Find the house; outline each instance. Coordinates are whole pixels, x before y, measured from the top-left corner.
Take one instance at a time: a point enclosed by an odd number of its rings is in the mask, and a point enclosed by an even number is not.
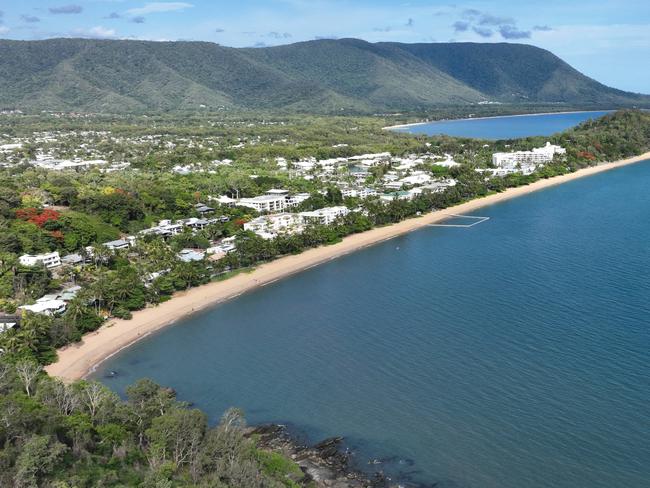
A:
[[[20,322],[20,317],[17,315],[10,315],[0,314],[0,334],[8,330],[18,326]]]
[[[196,211],[200,214],[205,214],[214,212],[215,209],[206,205],[202,203],[197,203],[195,206]]]
[[[214,242],[212,246],[205,250],[207,254],[217,254],[224,255],[235,250],[236,248],[235,242],[236,238],[234,236],[232,237],[224,238],[217,242]]]
[[[67,265],[79,265],[84,263],[84,259],[81,255],[77,253],[73,253],[62,257],[61,260],[62,264]]]
[[[146,274],[143,278],[142,278],[145,285],[145,287],[150,287],[156,279],[161,277],[168,273],[169,273],[170,269],[163,269],[163,270]]]
[[[305,224],[313,224],[328,225],[332,223],[337,219],[346,215],[351,211],[346,206],[335,206],[333,207],[329,207],[307,212],[302,212],[299,214]]]
[[[193,230],[201,230],[210,224],[210,220],[195,218],[190,218],[179,221],[182,225],[189,228]]]
[[[37,300],[36,304],[19,306],[18,309],[38,314],[49,315],[60,315],[66,311],[67,305],[65,301],[58,299],[52,299],[47,295]]]
[[[109,249],[109,250],[116,251],[129,248],[131,244],[129,240],[125,239],[119,239],[117,240],[116,240],[104,243],[103,246]]]
[[[55,251],[56,252],[33,255],[26,254],[19,257],[19,261],[21,265],[26,266],[35,266],[39,264],[43,264],[47,268],[53,268],[61,266],[62,262],[59,253]]]
[[[145,235],[150,234],[159,235],[163,237],[170,237],[181,233],[183,229],[183,225],[179,223],[174,223],[170,220],[161,220],[157,225],[139,232],[141,235]]]

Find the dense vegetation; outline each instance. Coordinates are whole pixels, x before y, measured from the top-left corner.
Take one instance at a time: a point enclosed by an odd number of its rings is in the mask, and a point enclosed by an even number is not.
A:
[[[48,377],[35,362],[23,361],[9,363],[0,360],[0,486],[20,488],[50,487],[55,488],[79,488],[139,486],[143,488],[199,487],[222,488],[272,488],[309,486],[298,466],[278,453],[258,450],[254,439],[245,437],[245,423],[240,411],[232,409],[225,412],[219,425],[212,428],[208,427],[205,414],[176,400],[173,391],[159,386],[148,380],[142,380],[128,389],[126,402],[98,382],[82,381],[69,385]]]
[[[276,110],[316,113],[372,113],[378,111],[419,111],[444,106],[473,106],[482,101],[569,106],[625,106],[650,104],[650,98],[609,88],[581,74],[549,52],[529,45],[505,44],[443,43],[426,44],[370,43],[353,39],[313,41],[261,49],[235,49],[204,42],[153,42],[122,40],[52,39],[41,41],[0,41],[0,107],[34,111],[49,110],[68,110],[103,113],[154,113],[175,111]]]

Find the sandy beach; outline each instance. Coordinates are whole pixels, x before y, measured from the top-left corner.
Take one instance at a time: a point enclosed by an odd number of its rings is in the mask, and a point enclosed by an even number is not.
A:
[[[135,312],[131,320],[110,320],[98,330],[85,336],[81,342],[58,350],[58,361],[44,368],[49,374],[70,381],[85,377],[101,362],[146,336],[191,314],[238,296],[244,293],[341,256],[443,220],[453,214],[462,214],[546,188],[641,161],[650,159],[650,152],[636,157],[584,169],[573,173],[539,181],[527,186],[509,189],[503,192],[474,200],[392,225],[349,236],[336,244],[308,250],[298,255],[289,256],[261,265],[249,273],[242,273],[223,281],[215,282],[177,294],[170,300],[157,306]]]

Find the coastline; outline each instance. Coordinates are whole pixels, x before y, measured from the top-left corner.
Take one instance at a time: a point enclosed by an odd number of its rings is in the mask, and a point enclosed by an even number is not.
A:
[[[467,213],[514,198],[580,178],[611,170],[641,161],[650,160],[650,151],[639,156],[586,168],[572,173],[538,181],[529,185],[509,189],[503,192],[476,199],[445,209],[436,211],[388,226],[373,229],[366,232],[349,236],[336,244],[307,250],[297,255],[286,256],[259,266],[250,273],[241,273],[225,280],[211,283],[175,294],[172,299],[157,306],[134,312],[131,320],[112,319],[96,331],[86,335],[80,343],[68,345],[58,351],[58,360],[45,368],[47,373],[67,381],[72,381],[86,377],[102,362],[152,333],[196,312],[206,309],[250,291],[326,262],[448,218],[450,214]]]
[[[458,119],[442,119],[429,121],[404,124],[400,124],[392,126],[383,127],[382,130],[394,130],[441,122],[478,120],[484,120],[502,118],[524,117],[531,116],[555,115],[597,112],[613,112],[616,110],[578,110],[576,111],[544,112],[540,113],[528,113],[522,114],[502,115],[479,117],[469,117]]]

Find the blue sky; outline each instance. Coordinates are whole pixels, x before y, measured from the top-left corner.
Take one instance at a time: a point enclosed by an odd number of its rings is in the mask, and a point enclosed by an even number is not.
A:
[[[563,0],[528,1],[492,0],[452,3],[442,1],[336,0],[253,0],[217,1],[199,0],[150,2],[129,0],[69,0],[53,1],[31,0],[0,0],[0,37],[12,39],[40,39],[54,37],[120,38],[158,40],[203,40],[230,46],[269,46],[326,37],[331,38],[354,37],[372,41],[424,42],[470,41],[483,42],[523,42],[549,49],[586,74],[608,85],[627,90],[650,93],[650,0],[613,0],[609,1]]]

